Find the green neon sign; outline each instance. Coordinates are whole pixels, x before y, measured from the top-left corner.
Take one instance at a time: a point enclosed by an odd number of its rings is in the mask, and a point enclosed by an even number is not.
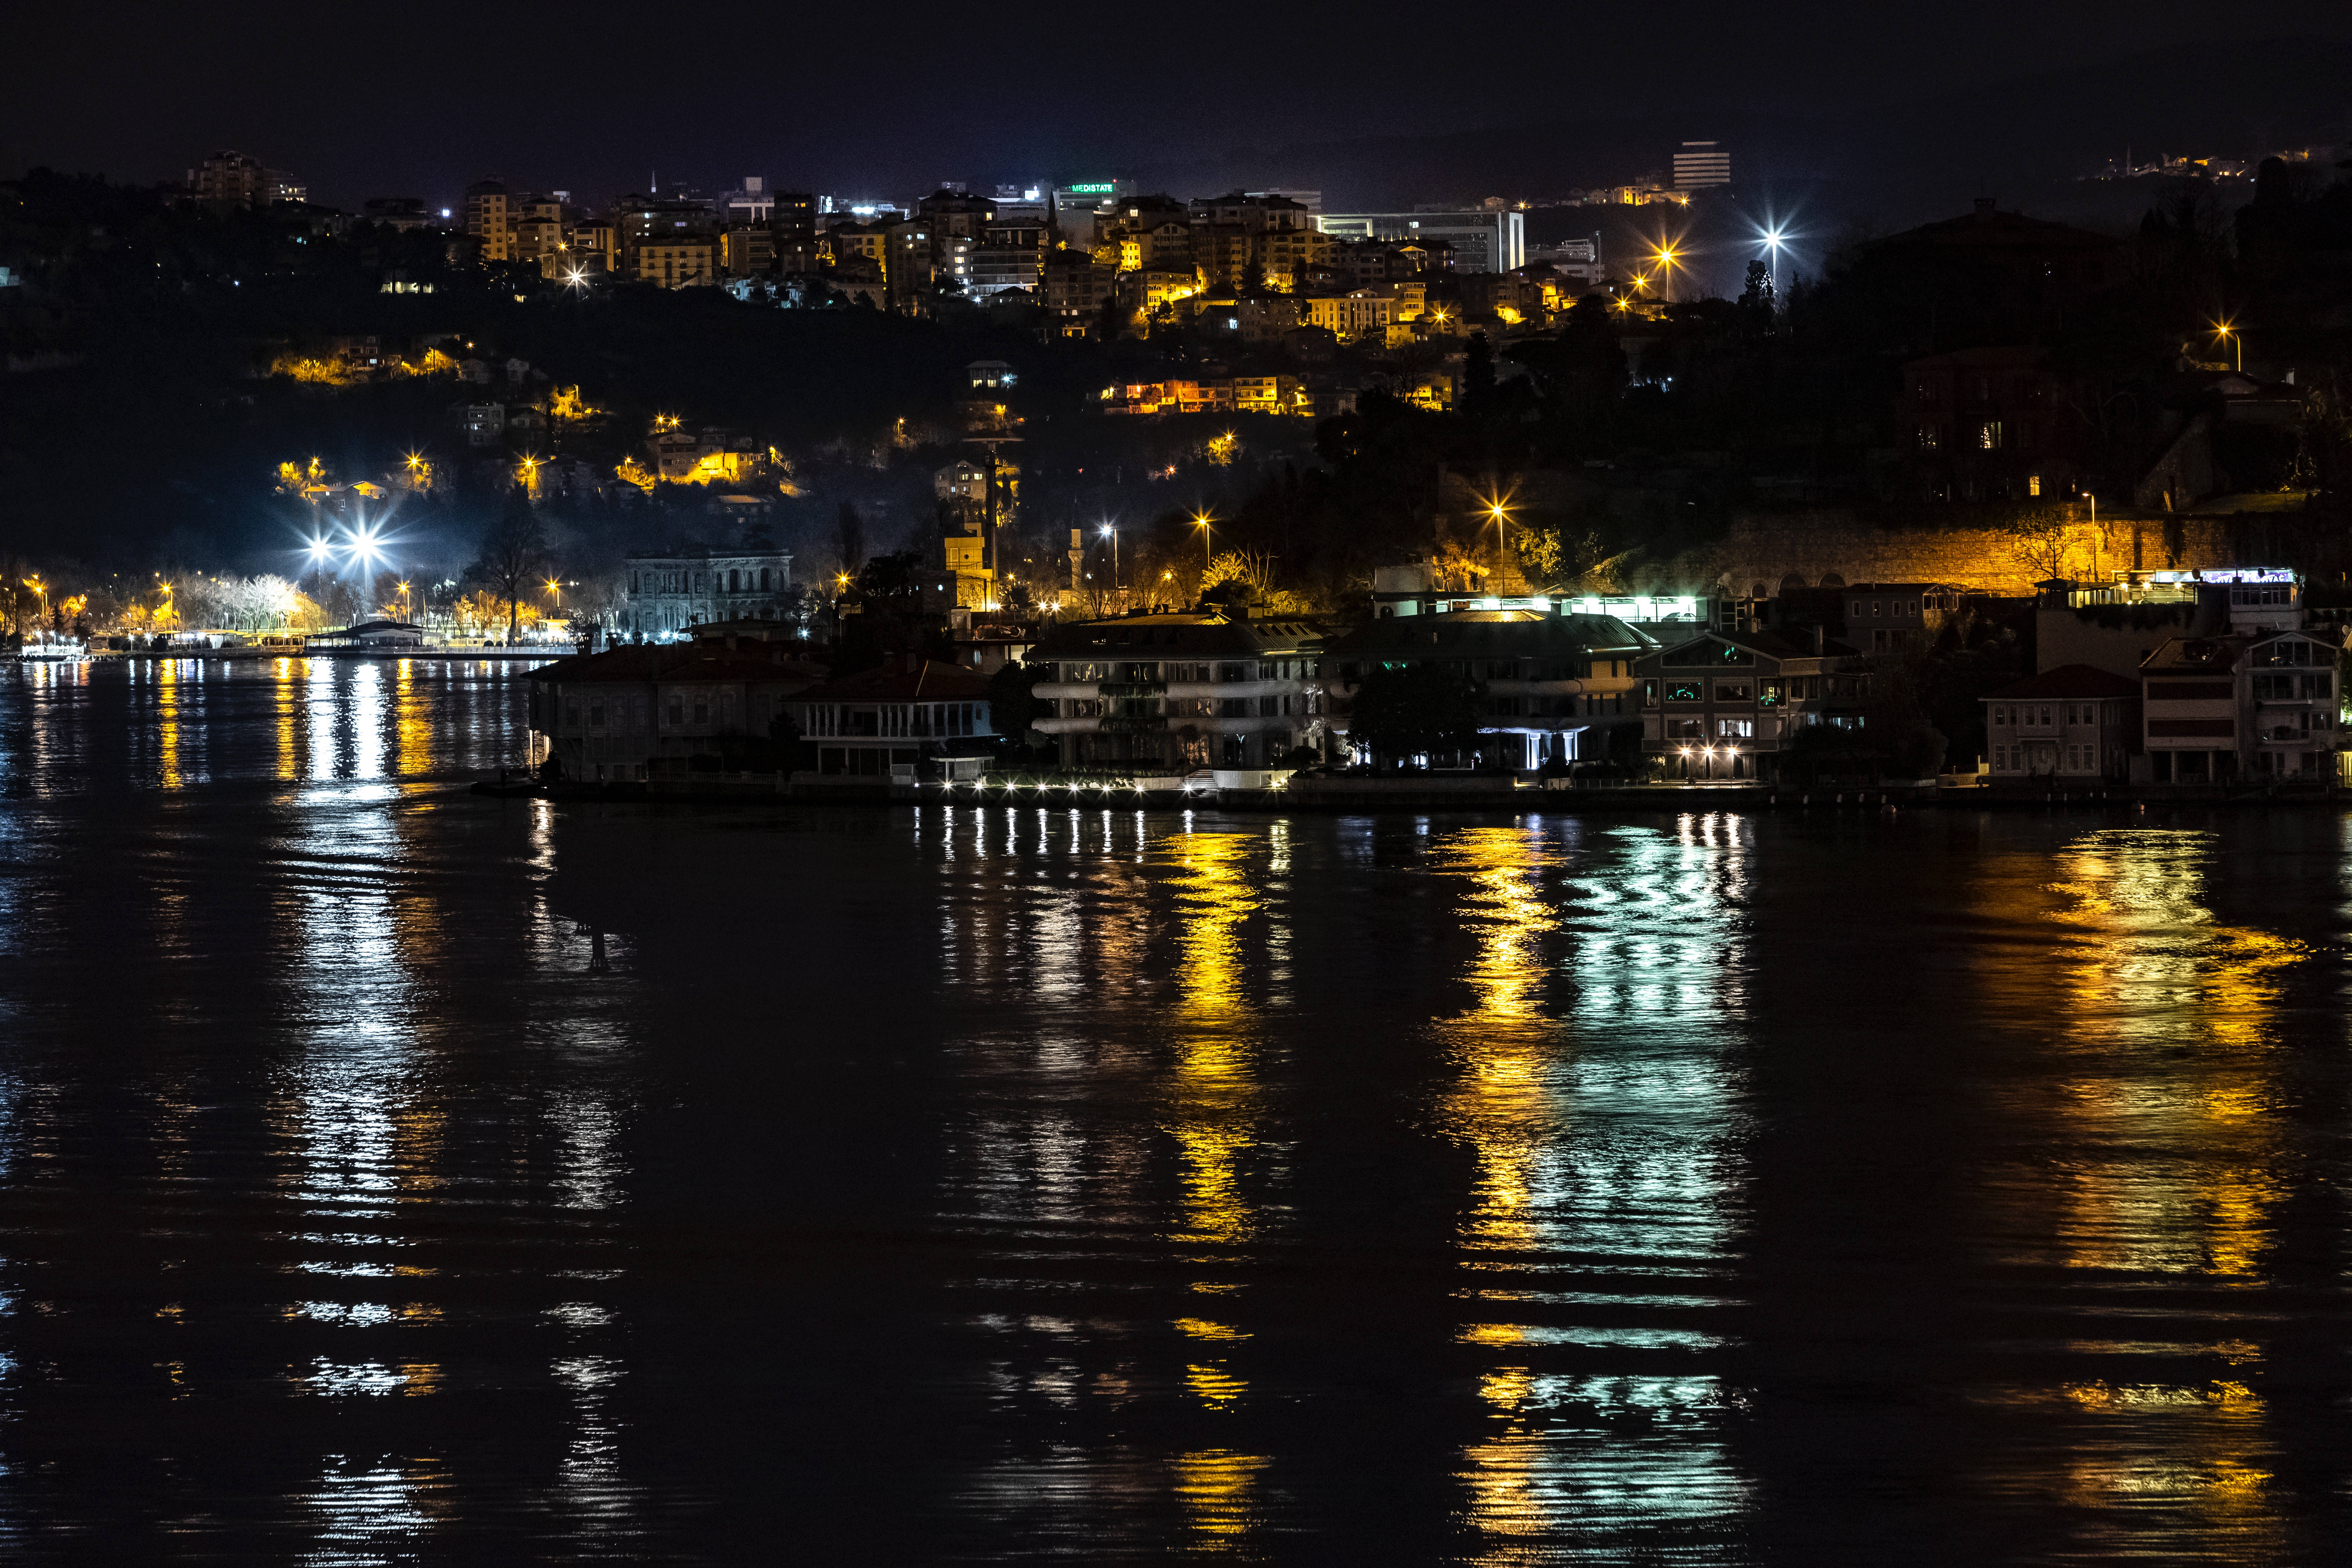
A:
[[[1087,194],[1102,195],[1114,194],[1116,190],[1116,182],[1100,182],[1075,184],[1067,187],[1072,194]]]

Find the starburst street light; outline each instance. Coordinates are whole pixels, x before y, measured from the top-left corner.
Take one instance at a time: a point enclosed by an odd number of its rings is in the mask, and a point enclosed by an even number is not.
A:
[[[1770,284],[1776,295],[1778,291],[1778,262],[1784,237],[1784,230],[1776,225],[1761,229],[1759,236],[1760,242],[1765,247],[1769,255]]]
[[[383,552],[380,547],[380,537],[373,529],[363,524],[353,530],[348,550],[349,561],[363,569],[371,569]]]
[[[1507,527],[1510,500],[1505,496],[1490,494],[1486,502],[1488,514],[1493,521],[1497,531],[1496,588],[1501,587],[1507,557]]]
[[[1202,531],[1204,553],[1204,571],[1211,562],[1211,549],[1213,531],[1213,520],[1211,514],[1205,511],[1193,513],[1193,522]]]
[[[2237,331],[2230,321],[2224,321],[2213,323],[2213,332],[2217,338],[2225,342],[2233,348],[2233,366],[2236,371],[2242,373],[2242,334]]]
[[[1673,269],[1684,255],[1672,241],[1663,241],[1651,259],[1663,277],[1662,299],[1671,301]]]
[[[1098,531],[1100,536],[1109,538],[1112,543],[1114,561],[1114,592],[1118,588],[1118,531],[1114,525],[1108,521],[1104,521],[1099,526]]]

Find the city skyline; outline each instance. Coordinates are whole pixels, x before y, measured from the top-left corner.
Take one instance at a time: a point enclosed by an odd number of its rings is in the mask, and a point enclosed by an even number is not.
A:
[[[2039,128],[2058,100],[2076,110],[2084,141],[2110,153],[2126,139],[2254,140],[2267,120],[2308,138],[2343,110],[2324,89],[2326,51],[2352,44],[2339,8],[2287,2],[2236,13],[2230,39],[2192,47],[2193,7],[2140,7],[2119,24],[2103,8],[2008,7],[2011,26],[1869,17],[1813,34],[1755,7],[1709,5],[1678,11],[1659,70],[1521,75],[1474,103],[1448,102],[1442,131],[1350,86],[1353,63],[1370,68],[1381,14],[1358,15],[1359,32],[1300,41],[1322,13],[1286,12],[1255,44],[1270,59],[1300,61],[1271,97],[1236,74],[1207,71],[1181,88],[1187,132],[1173,139],[1137,114],[1134,89],[1084,62],[1121,57],[1121,22],[1039,41],[1009,95],[970,90],[1004,69],[966,48],[958,21],[929,34],[873,40],[838,16],[787,45],[734,21],[733,53],[762,62],[748,79],[646,65],[625,54],[630,26],[612,11],[575,8],[554,32],[490,19],[454,31],[432,6],[392,23],[295,21],[274,7],[246,8],[254,29],[299,28],[301,65],[272,68],[268,52],[231,49],[235,26],[180,34],[175,20],[147,17],[176,47],[108,55],[101,95],[68,90],[95,29],[37,17],[17,61],[46,60],[0,100],[0,175],[40,163],[143,182],[175,176],[186,145],[241,147],[271,163],[301,166],[320,197],[350,207],[373,195],[451,192],[492,169],[518,181],[619,194],[659,171],[676,183],[706,185],[761,164],[791,185],[917,189],[944,178],[1079,178],[1109,166],[1158,184],[1257,181],[1266,159],[1334,165],[1340,177],[1314,176],[1349,205],[1498,193],[1349,187],[1362,151],[1414,146],[1426,180],[1468,179],[1484,157],[1445,173],[1448,142],[1535,133],[1528,179],[1589,184],[1640,172],[1577,168],[1585,158],[1619,159],[1611,139],[1736,141],[1775,160],[1774,178],[1875,177],[1873,140],[1903,155],[1969,157],[1968,145],[1912,128],[1907,115],[1923,105],[2003,162],[2002,134],[2022,100]],[[1576,25],[1591,58],[1647,62],[1660,41],[1638,20],[1595,18]],[[535,62],[493,89],[467,87],[469,62],[488,58]],[[2148,95],[2141,83],[2210,69],[2194,93]],[[1532,14],[1505,6],[1485,19],[1503,30],[1541,26]],[[834,112],[851,102],[890,106],[881,118]]]

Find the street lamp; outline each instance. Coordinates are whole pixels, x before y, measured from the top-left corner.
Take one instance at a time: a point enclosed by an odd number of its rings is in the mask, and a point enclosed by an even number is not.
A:
[[[1783,230],[1778,226],[1765,228],[1761,233],[1761,241],[1767,249],[1769,260],[1769,276],[1771,286],[1776,295],[1778,291],[1778,259],[1783,238]]]
[[[1664,285],[1661,291],[1661,299],[1671,302],[1672,269],[1679,258],[1680,254],[1675,247],[1672,242],[1663,242],[1653,258],[1664,278]]]
[[[1098,531],[1100,536],[1108,537],[1111,540],[1114,557],[1114,592],[1118,591],[1119,584],[1118,551],[1117,529],[1110,523],[1107,521],[1100,524]]]
[[[1211,563],[1212,521],[1211,515],[1203,511],[1194,513],[1193,521],[1202,533],[1204,555],[1204,573]]]
[[[1487,510],[1497,530],[1497,548],[1496,587],[1502,586],[1507,566],[1507,546],[1506,525],[1507,518],[1507,504],[1502,498],[1490,496],[1487,502]]]
[[[2236,371],[2242,374],[2242,334],[2237,332],[2230,321],[2214,322],[2214,332],[2217,337],[2226,341],[2233,349],[2233,364]]]

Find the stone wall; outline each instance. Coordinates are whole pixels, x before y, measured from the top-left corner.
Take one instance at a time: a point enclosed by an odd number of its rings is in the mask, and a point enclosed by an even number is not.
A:
[[[1712,584],[1732,595],[1780,592],[1783,585],[1820,586],[1832,574],[1845,584],[1916,582],[1944,583],[1981,592],[2021,596],[2031,595],[2037,573],[2018,556],[2014,535],[1997,527],[1885,528],[1847,510],[1822,510],[1799,513],[1743,515],[1735,519],[1725,540],[1673,562],[1633,570],[1624,587],[1675,585],[1703,592]],[[2182,570],[2284,563],[2242,559],[2243,534],[2223,518],[2105,518],[2095,528],[2085,517],[2067,527],[2066,574],[2086,577],[2119,569]]]

